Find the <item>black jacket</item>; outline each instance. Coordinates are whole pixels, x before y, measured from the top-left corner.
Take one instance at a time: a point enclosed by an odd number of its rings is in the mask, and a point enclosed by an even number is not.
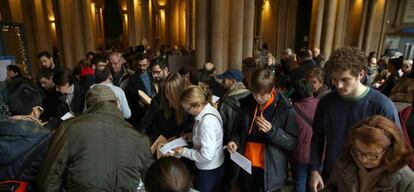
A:
[[[5,180],[9,179],[22,180],[32,182],[34,181],[37,175],[48,147],[48,144],[50,140],[51,132],[42,126],[38,121],[30,119],[15,119],[12,116],[11,118],[1,121],[0,122],[0,180]]]
[[[145,115],[141,122],[139,127],[139,131],[149,136],[152,143],[161,135],[168,139],[174,136],[180,137],[182,133],[191,132],[192,130],[191,122],[192,118],[189,118],[189,114],[184,114],[184,121],[179,125],[175,119],[175,114],[172,114],[170,118],[165,118],[163,113],[160,108],[160,98],[158,94],[157,96],[153,98],[149,107],[145,114]]]
[[[129,106],[130,106],[131,112],[131,116],[128,120],[135,128],[135,129],[139,130],[139,125],[146,112],[149,107],[144,105],[145,104],[140,103],[140,99],[139,97],[138,90],[144,91],[149,97],[153,96],[147,93],[146,92],[144,83],[140,77],[140,74],[136,73],[130,77],[125,91]],[[150,79],[152,92],[154,95],[155,93],[155,89],[152,83],[153,81],[152,75],[148,72],[147,72]]]
[[[65,102],[66,98],[66,96],[64,95],[60,95],[58,99],[58,103],[57,110],[56,114],[59,118],[66,114],[67,112],[71,112],[77,115],[81,114],[83,112],[84,106],[85,93],[84,93],[79,85],[80,84],[75,83],[74,86],[74,95],[70,105],[69,105]]]
[[[278,93],[274,103],[276,106],[273,113],[272,118],[267,120],[272,123],[272,129],[265,134],[265,164],[264,187],[265,191],[274,191],[282,188],[285,184],[288,172],[288,153],[294,149],[296,145],[296,141],[298,134],[296,124],[295,113],[288,101],[282,94]],[[245,146],[248,136],[248,130],[252,120],[253,112],[255,109],[257,103],[251,94],[240,100],[240,110],[237,115],[233,130],[233,132],[230,140],[235,142],[238,147],[237,151],[242,154],[244,154]]]

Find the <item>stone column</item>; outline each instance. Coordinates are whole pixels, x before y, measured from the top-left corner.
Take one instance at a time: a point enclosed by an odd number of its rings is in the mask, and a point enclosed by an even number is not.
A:
[[[324,8],[325,0],[318,0],[317,16],[316,17],[315,32],[313,38],[313,47],[310,48],[320,48],[321,44],[321,38],[323,22]]]
[[[50,32],[51,25],[47,15],[47,11],[43,9],[43,1],[33,1],[33,16],[32,18],[34,22],[34,31],[36,46],[36,52],[47,51],[51,52],[52,50],[52,44]]]
[[[84,30],[84,35],[85,49],[87,52],[90,51],[95,51],[95,45],[92,24],[93,23],[91,9],[91,0],[81,0],[81,6],[82,14],[83,18],[82,18]]]
[[[196,6],[196,21],[197,19],[196,26],[196,67],[198,68],[202,68],[204,64],[207,60],[207,54],[206,56],[207,50],[206,43],[208,42],[206,41],[207,35],[207,11],[206,13],[207,2],[205,1],[197,1],[195,2]]]
[[[74,52],[75,66],[81,59],[85,58],[85,57],[87,50],[85,50],[84,29],[84,27],[82,23],[82,19],[80,14],[78,13],[81,13],[80,4],[82,0],[78,0],[76,1],[70,1],[72,9],[69,13],[68,16],[70,20],[72,32],[72,36],[71,40],[73,44],[72,48],[74,49],[73,52]]]
[[[10,7],[9,0],[0,0],[0,20],[6,22],[12,22],[12,19]]]
[[[364,39],[366,24],[367,20],[368,8],[369,4],[369,0],[365,0],[364,2],[363,0],[363,6],[361,16],[361,22],[359,34],[358,43],[358,48],[362,49],[362,47]]]
[[[345,22],[346,12],[345,14],[346,4],[347,2],[344,0],[340,1],[339,0],[338,7],[337,17],[336,19],[334,45],[333,44],[334,49],[341,48],[339,47],[343,46],[343,38],[345,31],[346,33],[345,26]]]
[[[338,0],[329,0],[327,6],[327,14],[325,15],[325,19],[326,19],[324,23],[325,28],[324,33],[325,34],[323,43],[322,44],[322,53],[327,57],[329,57],[330,53],[332,52],[334,36],[335,27],[335,23],[336,17]]]
[[[367,19],[365,24],[364,35],[362,46],[362,50],[366,52],[367,53],[371,51],[370,49],[372,45],[373,27],[375,26],[373,26],[375,18],[373,17],[375,17],[376,5],[377,1],[369,0],[369,2],[366,19]]]
[[[142,31],[142,27],[146,27],[142,25],[141,18],[142,11],[141,8],[141,0],[134,0],[134,25],[133,25],[135,29],[135,45],[139,45],[141,44],[141,40],[142,36],[141,37]]]
[[[135,29],[135,25],[134,8],[134,0],[127,0],[127,8],[128,26],[128,36],[129,46],[135,46],[135,33],[136,33]]]
[[[254,0],[244,0],[244,15],[243,34],[243,54],[242,59],[253,56],[253,50],[254,30],[254,15],[255,5]]]
[[[69,3],[68,1],[64,1],[58,0],[58,8],[59,16],[57,21],[60,23],[61,31],[60,29],[62,40],[61,38],[62,49],[63,49],[61,54],[62,56],[61,58],[64,66],[72,70],[75,66],[75,61],[73,57],[73,49],[71,45],[72,43],[71,34],[71,28],[74,26],[71,26],[69,19],[70,16],[66,13],[69,11],[68,8],[67,4]]]
[[[223,12],[224,14],[224,4],[225,2],[221,0],[212,0],[211,3],[211,25],[212,29],[211,36],[211,61],[215,64],[217,69],[221,69],[222,64],[223,66],[223,62],[224,44],[223,45],[224,38],[224,34],[225,30]]]
[[[243,18],[244,6],[244,1],[242,0],[230,0],[230,22],[231,24],[229,25],[230,31],[230,45],[229,64],[228,62],[229,68],[237,69],[241,70],[242,65],[243,49],[243,19],[239,18]]]

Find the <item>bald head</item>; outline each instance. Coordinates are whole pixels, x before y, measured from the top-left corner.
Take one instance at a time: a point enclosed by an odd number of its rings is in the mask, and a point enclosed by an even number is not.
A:
[[[215,68],[215,64],[211,63],[212,62],[207,62],[206,65],[205,63],[203,68],[209,75],[213,75],[214,74],[216,70]]]
[[[313,48],[312,53],[313,57],[317,57],[320,53],[320,49],[318,48]]]

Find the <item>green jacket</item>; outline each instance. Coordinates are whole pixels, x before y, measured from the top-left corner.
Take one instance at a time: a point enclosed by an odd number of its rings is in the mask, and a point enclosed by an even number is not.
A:
[[[73,119],[64,122],[56,131],[49,150],[38,178],[39,182],[40,191],[60,191],[62,187],[70,191],[82,192],[83,191],[135,191],[139,184],[140,178],[143,178],[146,170],[152,162],[149,140],[146,136],[137,132],[131,125],[124,120],[120,111],[114,103],[106,102],[101,102],[96,104],[85,114]]]
[[[359,192],[358,181],[358,167],[349,153],[347,153],[342,155],[335,165],[332,172],[328,185],[324,191],[341,192]],[[407,166],[406,166],[393,173],[384,174],[380,177],[374,186],[372,190],[374,191],[389,192],[410,192],[414,191],[414,174],[412,170]]]

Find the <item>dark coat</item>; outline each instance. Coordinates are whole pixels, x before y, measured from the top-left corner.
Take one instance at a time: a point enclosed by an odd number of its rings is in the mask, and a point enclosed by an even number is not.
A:
[[[73,114],[78,115],[82,113],[84,108],[84,104],[85,94],[82,90],[80,86],[76,83],[74,85],[74,95],[71,104],[69,105],[65,102],[66,98],[66,96],[64,95],[60,95],[58,99],[58,104],[57,109],[56,116],[60,118],[68,112],[75,113]]]
[[[158,94],[157,96],[153,98],[150,105],[148,110],[146,112],[144,117],[141,122],[139,127],[139,131],[149,136],[152,142],[153,142],[161,135],[168,139],[174,136],[178,138],[183,133],[192,131],[191,120],[187,114],[182,114],[185,115],[184,120],[181,124],[178,124],[175,118],[175,114],[172,114],[170,118],[166,118],[160,108],[160,98]]]
[[[358,167],[349,153],[345,153],[337,162],[333,169],[329,182],[325,191],[342,192],[359,192],[358,183]],[[396,192],[410,192],[414,191],[414,174],[411,169],[407,166],[406,166],[393,173],[385,174],[381,176],[373,187],[373,191]]]
[[[298,134],[296,126],[295,113],[288,101],[284,96],[278,93],[275,100],[274,105],[276,105],[273,112],[272,118],[268,120],[272,125],[272,129],[264,135],[265,141],[265,164],[264,187],[265,191],[274,191],[282,188],[285,184],[288,174],[288,153],[294,149],[296,145],[296,141]],[[232,135],[230,140],[235,142],[238,147],[237,151],[242,154],[244,154],[245,146],[247,142],[249,127],[253,118],[253,112],[255,109],[257,103],[254,99],[252,94],[251,94],[240,100],[240,110],[236,117]]]
[[[99,102],[92,106],[87,113],[75,118],[66,121],[57,129],[49,150],[38,178],[39,182],[40,191],[59,191],[63,186],[69,191],[135,191],[139,183],[140,179],[144,177],[146,170],[152,162],[152,157],[148,138],[134,130],[132,126],[124,120],[120,111],[114,103],[106,102]]]
[[[50,140],[51,132],[45,128],[36,120],[24,119],[15,119],[12,117],[2,121],[0,121],[0,175],[0,180],[5,180],[9,179],[22,180],[32,182],[34,181],[38,173],[45,154],[48,148],[48,144]]]
[[[140,79],[140,74],[136,73],[130,77],[127,84],[125,92],[127,100],[128,100],[128,104],[131,110],[131,117],[127,120],[138,130],[139,130],[139,126],[141,121],[145,114],[149,106],[144,105],[140,102],[140,98],[138,93],[138,89],[144,91],[149,97],[153,97],[152,96],[145,92],[145,87],[144,82]],[[155,88],[152,83],[153,81],[152,75],[148,72],[145,73],[148,73],[150,79],[152,92],[155,93]]]

